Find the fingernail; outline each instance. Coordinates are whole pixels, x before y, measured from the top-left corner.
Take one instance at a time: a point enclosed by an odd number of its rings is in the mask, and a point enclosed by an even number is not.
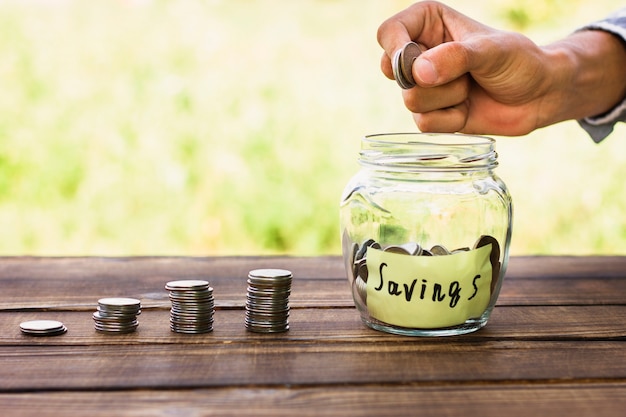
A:
[[[436,82],[438,78],[437,72],[432,64],[429,60],[422,58],[418,58],[415,64],[416,68],[416,74],[420,81],[426,84],[432,84]]]

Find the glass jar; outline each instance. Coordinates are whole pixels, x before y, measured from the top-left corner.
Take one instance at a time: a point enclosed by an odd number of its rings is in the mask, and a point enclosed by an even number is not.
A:
[[[431,336],[456,335],[476,331],[486,324],[497,299],[507,267],[512,227],[512,200],[504,183],[493,173],[498,164],[494,140],[486,137],[452,134],[399,133],[365,136],[362,141],[359,162],[362,168],[348,183],[343,193],[340,210],[343,257],[355,304],[364,323],[371,328],[396,334]]]

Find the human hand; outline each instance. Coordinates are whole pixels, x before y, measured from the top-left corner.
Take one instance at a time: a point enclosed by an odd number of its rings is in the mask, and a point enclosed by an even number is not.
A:
[[[419,130],[431,132],[459,132],[476,134],[521,135],[551,123],[559,101],[554,86],[559,80],[555,80],[550,65],[555,59],[549,59],[550,51],[541,48],[523,35],[497,30],[484,25],[438,2],[428,1],[415,4],[385,21],[378,30],[378,41],[385,51],[381,64],[382,71],[388,78],[393,79],[391,59],[396,51],[411,40],[428,48],[414,61],[412,69],[417,86],[403,92],[404,103],[413,114]]]

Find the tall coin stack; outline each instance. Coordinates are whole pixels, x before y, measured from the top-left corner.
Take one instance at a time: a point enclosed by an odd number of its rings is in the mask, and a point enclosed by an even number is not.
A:
[[[247,293],[245,326],[251,332],[265,333],[283,332],[289,330],[289,305],[288,305],[292,279],[292,274],[289,270],[275,269],[257,269],[249,272],[247,283],[248,283]]]
[[[180,280],[168,282],[165,287],[169,292],[169,297],[171,301],[170,322],[170,329],[175,332],[193,334],[207,333],[213,330],[213,321],[214,307],[213,288],[209,286],[209,282],[204,280]]]
[[[138,326],[138,321],[136,316],[141,313],[141,305],[140,300],[132,298],[114,297],[99,299],[97,310],[93,315],[96,330],[105,333],[127,333],[134,332]]]

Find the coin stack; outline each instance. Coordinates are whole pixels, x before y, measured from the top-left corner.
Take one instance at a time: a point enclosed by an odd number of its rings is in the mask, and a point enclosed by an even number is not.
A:
[[[289,330],[289,324],[288,320],[289,312],[289,307],[288,303],[291,288],[292,274],[289,270],[275,269],[257,269],[249,272],[247,283],[248,283],[247,293],[245,326],[251,332],[266,333],[283,332]]]
[[[98,300],[98,305],[97,310],[93,315],[96,330],[105,333],[128,333],[133,332],[137,329],[138,325],[137,315],[141,314],[141,305],[140,300],[132,298],[112,297],[114,298],[103,298]]]
[[[20,328],[23,334],[34,336],[55,336],[63,334],[68,330],[63,323],[55,320],[33,320],[20,323]]]
[[[213,330],[213,321],[214,307],[213,288],[209,286],[209,282],[204,280],[181,280],[168,282],[165,287],[169,292],[171,301],[170,324],[170,329],[175,332],[193,334],[207,333]]]

